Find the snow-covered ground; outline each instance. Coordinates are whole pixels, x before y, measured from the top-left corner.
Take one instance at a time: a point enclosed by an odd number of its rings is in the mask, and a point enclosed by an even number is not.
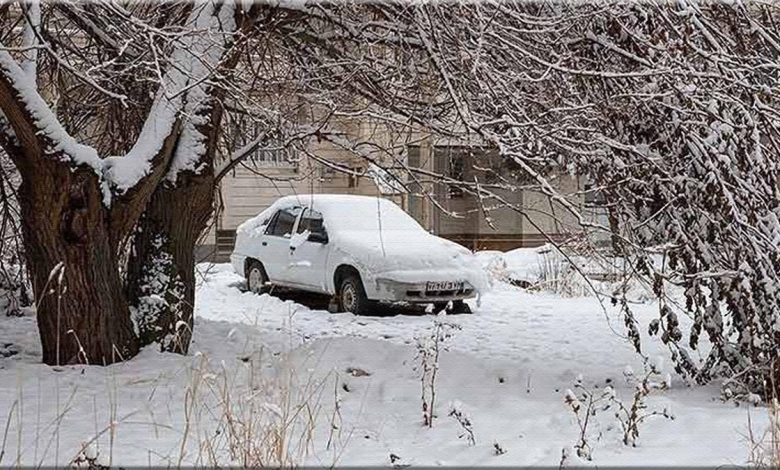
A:
[[[501,282],[472,305],[475,314],[440,317],[393,309],[392,315],[362,316],[336,314],[272,296],[242,292],[243,281],[226,265],[202,266],[194,340],[188,357],[160,353],[148,347],[132,361],[108,367],[51,367],[42,366],[34,317],[0,318],[0,349],[12,339],[18,353],[0,361],[0,465],[54,463],[66,464],[82,453],[108,465],[163,465],[224,463],[333,465],[559,465],[564,448],[569,454],[566,465],[583,465],[572,449],[580,435],[576,420],[563,398],[580,374],[586,387],[600,390],[610,382],[619,398],[629,402],[634,389],[623,379],[626,365],[641,373],[643,363],[623,337],[624,328],[616,310],[590,297],[565,298],[551,293],[531,293]],[[757,431],[767,424],[763,409],[720,402],[717,385],[688,386],[672,372],[671,390],[653,392],[648,399],[649,410],[669,410],[675,418],[651,417],[641,427],[637,448],[622,445],[620,427],[610,410],[596,415],[588,429],[594,465],[707,465],[744,464],[748,456],[748,413]],[[459,325],[442,355],[436,385],[434,427],[423,427],[417,339],[430,335],[435,320]],[[636,313],[644,325],[657,313],[655,303],[636,305]],[[469,417],[474,444],[449,410],[454,407]],[[664,355],[655,338],[644,338],[647,356]]]

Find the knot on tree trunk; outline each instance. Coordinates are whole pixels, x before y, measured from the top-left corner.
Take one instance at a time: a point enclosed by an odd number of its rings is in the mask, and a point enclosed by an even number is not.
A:
[[[84,244],[89,240],[88,233],[89,220],[88,215],[88,200],[83,181],[76,181],[71,183],[68,194],[68,199],[61,216],[61,231],[66,242],[73,244]]]

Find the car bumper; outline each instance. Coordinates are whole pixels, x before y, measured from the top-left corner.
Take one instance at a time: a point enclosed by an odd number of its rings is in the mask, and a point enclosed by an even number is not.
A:
[[[246,256],[234,253],[230,254],[230,262],[235,272],[243,277],[245,275],[244,270],[244,264]]]
[[[474,298],[476,295],[476,290],[472,285],[467,282],[463,282],[463,288],[440,290],[428,290],[426,282],[413,283],[382,279],[378,279],[376,282],[375,300],[398,302],[423,303],[444,302]]]

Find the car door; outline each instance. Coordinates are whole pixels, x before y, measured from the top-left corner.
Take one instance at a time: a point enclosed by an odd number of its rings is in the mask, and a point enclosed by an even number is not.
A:
[[[330,248],[328,237],[325,229],[322,213],[305,207],[301,215],[296,229],[296,233],[289,248],[290,252],[289,268],[287,275],[290,283],[305,289],[322,292],[326,292],[326,265]]]
[[[269,223],[261,240],[260,256],[260,260],[263,264],[270,281],[274,283],[285,283],[286,279],[286,273],[289,261],[290,241],[296,220],[301,210],[300,206],[281,209],[273,216]]]

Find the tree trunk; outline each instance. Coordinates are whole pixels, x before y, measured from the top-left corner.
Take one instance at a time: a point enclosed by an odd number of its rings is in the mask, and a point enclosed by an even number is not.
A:
[[[158,185],[135,228],[127,270],[126,292],[130,302],[133,320],[138,327],[141,345],[158,343],[161,350],[187,354],[192,336],[195,293],[195,246],[212,215],[215,185],[214,158],[223,110],[221,104],[224,88],[203,85],[202,92],[209,98],[185,107],[184,113],[198,117],[197,124],[185,125],[179,134],[180,140],[200,142],[204,147],[178,144],[172,159],[197,157],[196,170],[176,170],[174,182],[164,181]],[[248,14],[237,14],[236,23],[246,34],[261,10],[253,6]],[[240,56],[234,52],[221,63],[223,70],[228,71],[234,68]],[[189,150],[200,154],[178,154]]]
[[[186,354],[192,337],[195,288],[195,263],[194,254],[196,242],[206,227],[212,213],[214,184],[213,170],[210,166],[197,175],[190,173],[179,175],[176,185],[163,184],[158,187],[152,197],[151,201],[137,227],[128,264],[128,274],[127,289],[134,321],[139,327],[141,345],[159,343],[161,350]]]
[[[137,338],[133,330],[114,251],[111,247],[107,212],[102,203],[103,195],[96,175],[92,169],[82,168],[71,170],[68,165],[55,163],[23,179],[19,192],[26,260],[37,304],[37,317],[43,352],[43,362],[50,365],[85,363],[102,365],[124,360],[136,354],[138,350]]]

